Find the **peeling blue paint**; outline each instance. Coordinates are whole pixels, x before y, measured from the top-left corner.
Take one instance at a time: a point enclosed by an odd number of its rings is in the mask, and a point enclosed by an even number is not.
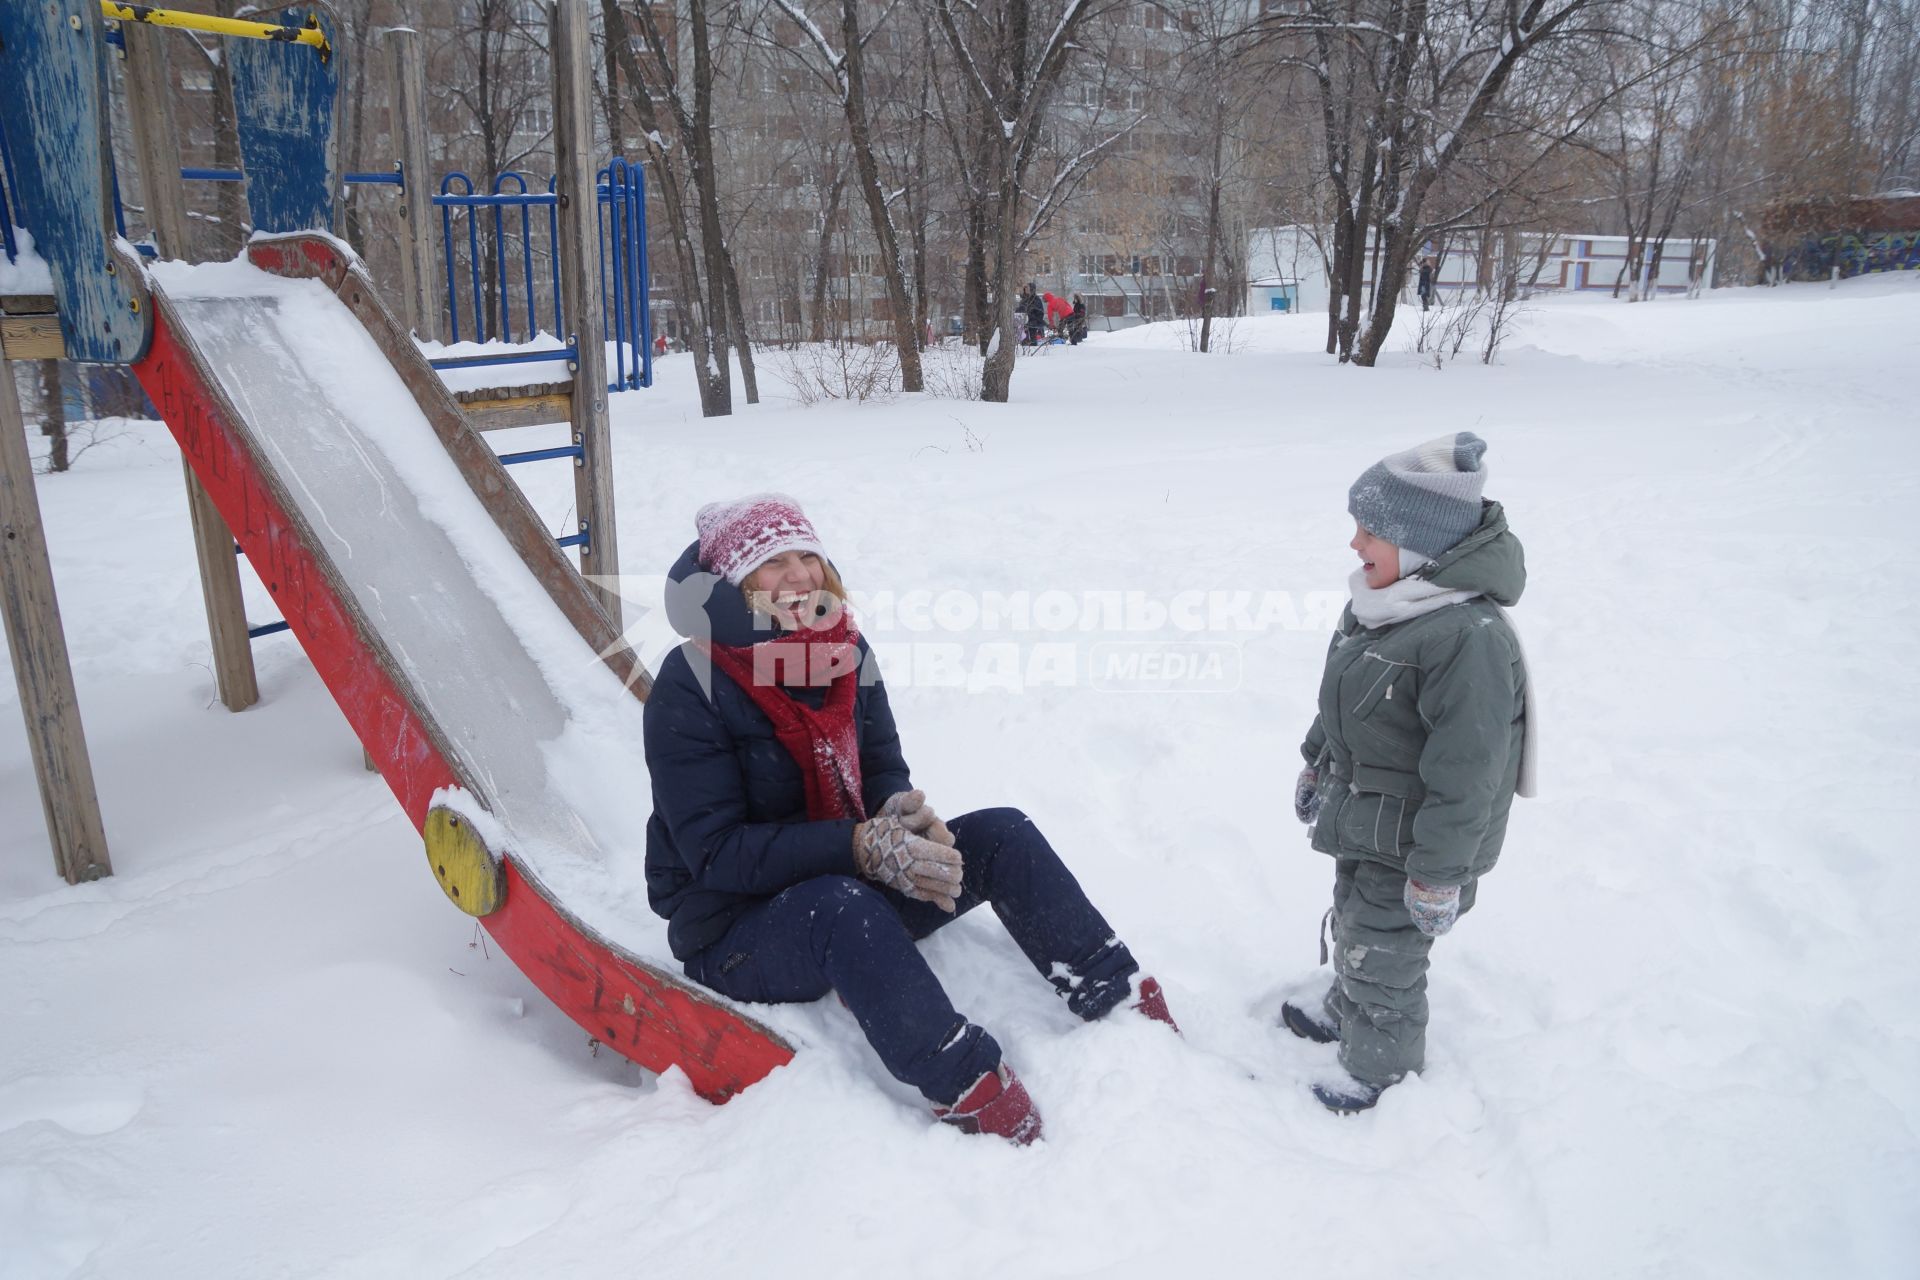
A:
[[[343,79],[345,52],[333,14],[321,3],[303,3],[274,12],[249,14],[250,18],[294,28],[305,26],[312,15],[332,46],[331,56],[323,61],[316,49],[287,42],[237,39],[227,41],[243,170],[272,177],[247,183],[250,214],[255,230],[271,233],[332,229],[334,204],[340,177],[335,131],[337,91]]]
[[[99,0],[8,0],[0,5],[0,115],[4,115],[13,165],[15,215],[35,236],[37,250],[50,267],[68,358],[80,361],[127,364],[145,355],[151,335],[151,313],[138,303],[137,284],[116,271],[112,249],[113,179],[105,102],[106,64]]]

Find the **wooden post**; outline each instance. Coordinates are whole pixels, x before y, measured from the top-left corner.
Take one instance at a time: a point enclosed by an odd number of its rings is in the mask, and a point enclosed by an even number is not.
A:
[[[431,198],[434,190],[427,158],[428,123],[424,50],[416,31],[396,27],[383,33],[388,60],[390,133],[401,164],[405,184],[399,205],[403,316],[418,338],[436,341],[440,333],[440,308],[436,301]]]
[[[581,553],[581,569],[618,630],[623,629],[621,601],[614,584],[619,572],[613,485],[606,360],[601,329],[602,297],[598,259],[598,210],[593,145],[592,80],[587,19],[582,0],[553,0],[549,12],[553,96],[556,187],[559,197],[559,249],[565,325],[578,349],[571,417],[574,439],[585,455],[576,469],[576,508],[589,540]]]
[[[10,363],[0,357],[0,598],[27,735],[57,869],[70,884],[90,881],[112,873],[54,586],[17,390]]]
[[[166,52],[167,31],[139,23],[123,23],[129,111],[149,223],[161,258],[186,258],[190,247]],[[235,712],[255,704],[259,698],[233,537],[229,528],[189,466],[182,461],[218,689],[222,703]]]
[[[128,112],[139,169],[148,222],[161,258],[188,258],[190,248],[184,185],[181,175],[166,41],[172,37],[165,30],[141,23],[122,23]]]

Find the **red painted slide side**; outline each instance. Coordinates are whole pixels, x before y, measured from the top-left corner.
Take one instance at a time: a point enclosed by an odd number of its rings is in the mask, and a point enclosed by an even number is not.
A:
[[[152,349],[134,370],[296,637],[417,829],[424,825],[433,791],[461,782],[430,728],[391,677],[341,588],[308,546],[298,522],[232,422],[225,396],[172,327],[171,309],[156,297]],[[602,939],[548,899],[509,857],[504,906],[482,921],[499,946],[539,989],[598,1041],[656,1072],[678,1065],[703,1097],[720,1103],[793,1058],[790,1049],[733,1011]]]

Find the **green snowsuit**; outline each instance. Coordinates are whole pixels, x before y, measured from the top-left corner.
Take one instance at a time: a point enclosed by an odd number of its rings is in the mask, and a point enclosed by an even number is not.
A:
[[[1520,774],[1525,720],[1525,669],[1517,638],[1496,605],[1514,605],[1526,585],[1523,552],[1497,503],[1487,502],[1478,528],[1417,575],[1447,589],[1479,591],[1482,596],[1378,629],[1362,628],[1348,607],[1330,647],[1319,697],[1319,712],[1301,750],[1317,770],[1321,805],[1312,830],[1312,846],[1336,858],[1332,937],[1335,980],[1325,1006],[1341,1033],[1340,1062],[1357,1080],[1387,1085],[1422,1067],[1427,1019],[1426,974],[1432,939],[1417,930],[1401,899],[1408,876],[1435,886],[1461,885],[1461,914],[1472,907],[1478,880],[1499,857]]]

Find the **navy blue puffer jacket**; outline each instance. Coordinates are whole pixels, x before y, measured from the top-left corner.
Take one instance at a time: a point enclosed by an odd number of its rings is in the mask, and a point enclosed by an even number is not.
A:
[[[668,921],[672,954],[684,962],[723,936],[739,912],[802,881],[824,875],[857,875],[851,848],[854,819],[811,821],[806,814],[804,784],[799,767],[777,739],[772,723],[739,685],[683,645],[664,660],[645,705],[643,733],[654,798],[645,860],[650,906]],[[667,615],[679,633],[739,647],[765,639],[738,589],[699,567],[695,542],[668,572]],[[865,805],[869,813],[911,784],[884,686],[876,676],[866,680],[869,650],[862,639],[863,674],[855,705]],[[820,703],[825,690],[799,689],[788,693]]]

